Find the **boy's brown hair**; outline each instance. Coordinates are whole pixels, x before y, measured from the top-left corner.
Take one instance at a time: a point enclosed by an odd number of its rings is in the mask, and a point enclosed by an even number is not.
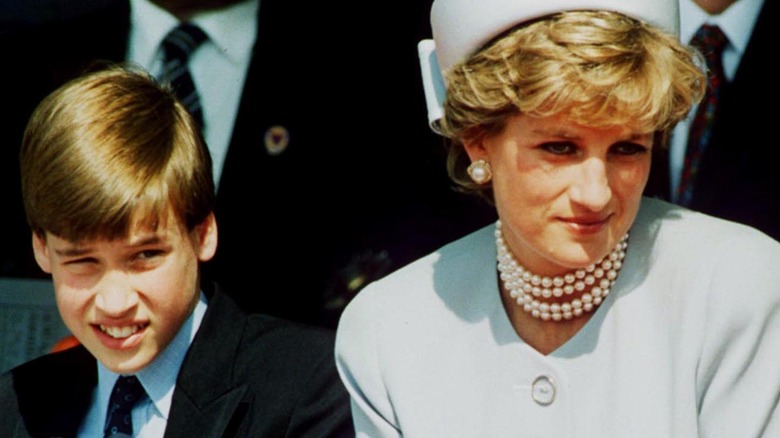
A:
[[[185,108],[178,102],[170,89],[160,85],[144,71],[114,66],[74,79],[45,98],[34,111],[26,129],[20,155],[23,197],[28,222],[34,232],[42,237],[48,232],[68,240],[76,241],[96,238],[113,239],[125,236],[137,220],[154,227],[170,206],[180,222],[190,231],[213,211],[215,199],[211,160],[200,130]]]

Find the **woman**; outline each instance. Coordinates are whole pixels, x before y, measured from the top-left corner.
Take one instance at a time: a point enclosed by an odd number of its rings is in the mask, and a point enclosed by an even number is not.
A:
[[[358,437],[738,437],[780,436],[780,273],[780,245],[755,230],[642,197],[654,150],[702,94],[704,78],[694,64],[695,57],[670,34],[677,26],[677,0],[547,0],[543,2],[512,0],[436,0],[431,13],[438,62],[446,78],[446,105],[438,129],[451,140],[450,173],[457,182],[493,200],[500,221],[463,238],[367,287],[349,304],[339,324],[336,347],[339,370],[350,393]]]

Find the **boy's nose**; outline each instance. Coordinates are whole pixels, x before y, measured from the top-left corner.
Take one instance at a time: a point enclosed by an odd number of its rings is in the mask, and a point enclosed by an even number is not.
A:
[[[101,283],[100,288],[95,298],[95,306],[106,315],[113,316],[119,316],[135,308],[138,303],[139,298],[133,287],[125,280],[121,274],[109,274]]]

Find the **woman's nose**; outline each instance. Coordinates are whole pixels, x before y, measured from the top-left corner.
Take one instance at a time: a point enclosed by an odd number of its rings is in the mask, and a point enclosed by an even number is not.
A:
[[[574,176],[575,180],[572,184],[569,190],[569,197],[575,203],[585,207],[592,211],[598,211],[606,207],[612,197],[612,192],[609,183],[606,164],[603,159],[597,158],[589,158],[578,165],[578,171]]]
[[[118,316],[124,314],[133,309],[137,306],[139,298],[135,290],[132,286],[126,274],[122,273],[106,273],[98,286],[99,288],[95,298],[95,305],[98,310],[109,316]]]

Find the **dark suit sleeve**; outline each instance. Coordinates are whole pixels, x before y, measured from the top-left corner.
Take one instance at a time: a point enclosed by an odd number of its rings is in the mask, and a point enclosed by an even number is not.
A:
[[[45,355],[28,362],[0,375],[0,438],[42,437],[75,437],[91,401],[93,390],[97,383],[96,361],[82,345],[56,353]]]
[[[22,421],[17,398],[14,389],[12,375],[8,372],[0,375],[0,412],[3,412],[0,416],[0,436],[16,436],[16,432],[20,429]]]
[[[318,360],[313,362],[310,369],[310,374],[303,384],[301,393],[290,422],[290,428],[287,437],[305,437],[309,438],[322,437],[355,437],[350,411],[349,397],[337,374],[332,350],[324,353]]]

